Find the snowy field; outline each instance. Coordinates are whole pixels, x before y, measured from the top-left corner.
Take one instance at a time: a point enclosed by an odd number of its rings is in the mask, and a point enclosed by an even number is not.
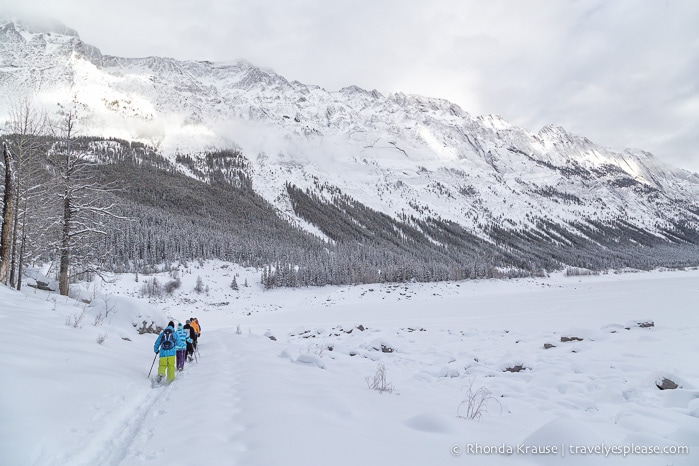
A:
[[[163,285],[174,279],[171,274],[114,276],[113,283],[94,282],[83,287],[82,296],[90,304],[27,287],[20,293],[0,286],[0,319],[3,347],[0,363],[0,465],[255,465],[538,465],[699,465],[699,271],[632,273],[580,277],[394,285],[375,285],[262,291],[258,272],[212,262],[180,269],[181,286],[168,296],[149,299],[138,295],[154,277]],[[147,376],[153,360],[154,334],[138,334],[134,325],[180,321],[196,316],[203,327],[198,362],[190,363],[171,385],[152,388]],[[381,392],[368,386],[385,369]],[[664,378],[679,385],[676,389],[659,390]],[[198,277],[205,291],[194,292]],[[239,290],[230,287],[235,276]]]

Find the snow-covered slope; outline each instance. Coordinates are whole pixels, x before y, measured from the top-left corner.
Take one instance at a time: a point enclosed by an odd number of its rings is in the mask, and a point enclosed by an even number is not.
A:
[[[104,56],[94,47],[83,43],[76,32],[62,26],[34,26],[19,22],[0,21],[0,93],[17,98],[28,93],[48,109],[55,109],[56,103],[74,100],[82,106],[84,134],[143,141],[156,147],[171,158],[180,153],[196,154],[212,148],[238,148],[250,161],[254,189],[293,219],[294,215],[284,186],[289,182],[331,198],[320,186],[330,185],[370,207],[395,217],[432,217],[455,221],[481,237],[492,224],[509,229],[537,229],[542,222],[553,222],[573,231],[575,222],[625,222],[662,238],[680,224],[697,231],[696,202],[699,197],[699,175],[669,166],[647,152],[608,149],[551,124],[536,133],[514,126],[495,115],[473,116],[449,101],[399,93],[387,95],[350,86],[335,92],[293,81],[243,61],[227,63],[195,62],[156,57],[134,59]],[[0,102],[0,114],[9,115],[11,97]]]

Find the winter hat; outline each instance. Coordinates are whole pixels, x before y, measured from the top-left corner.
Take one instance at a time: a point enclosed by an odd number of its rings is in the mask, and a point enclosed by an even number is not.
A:
[[[183,324],[181,323],[182,322],[178,323],[177,327],[179,328],[177,329],[181,329],[183,328]]]
[[[174,328],[174,323],[173,321],[169,321],[168,326]]]

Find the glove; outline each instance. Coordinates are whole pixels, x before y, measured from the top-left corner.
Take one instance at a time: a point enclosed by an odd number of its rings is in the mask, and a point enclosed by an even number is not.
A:
[[[159,350],[155,350],[155,354],[159,354]]]

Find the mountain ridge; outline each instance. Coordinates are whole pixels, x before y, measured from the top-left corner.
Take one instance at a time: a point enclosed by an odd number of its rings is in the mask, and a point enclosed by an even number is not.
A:
[[[6,23],[0,26],[0,89],[7,95],[31,94],[44,107],[76,99],[84,111],[83,129],[89,135],[144,142],[159,150],[180,172],[195,175],[176,159],[184,154],[202,162],[211,150],[236,149],[249,161],[245,170],[254,190],[278,209],[280,215],[318,235],[323,228],[300,215],[289,184],[318,197],[314,202],[337,203],[336,191],[395,220],[415,218],[415,222],[454,222],[470,234],[490,243],[499,241],[492,231],[532,232],[537,241],[568,242],[566,234],[592,240],[590,231],[609,224],[620,235],[629,226],[667,243],[677,242],[676,228],[695,232],[680,241],[693,244],[699,240],[699,175],[668,165],[646,151],[628,149],[621,152],[603,147],[551,123],[534,133],[514,125],[495,115],[474,116],[448,100],[396,92],[387,95],[350,85],[335,92],[289,80],[271,70],[263,70],[243,60],[220,63],[155,57],[123,58],[104,55],[97,48],[82,42],[77,34],[23,29],[22,24]]]

